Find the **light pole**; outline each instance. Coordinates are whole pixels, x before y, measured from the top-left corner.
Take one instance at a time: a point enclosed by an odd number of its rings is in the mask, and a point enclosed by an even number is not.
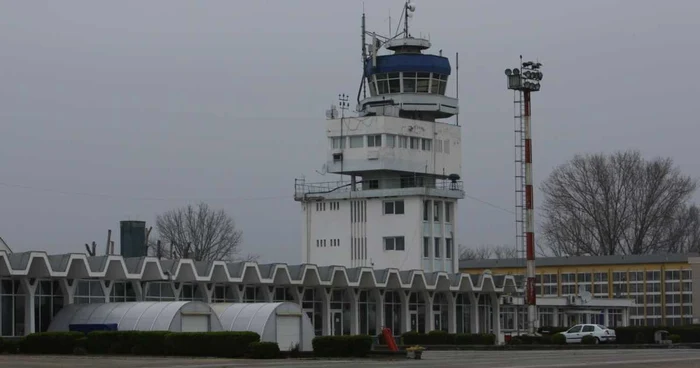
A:
[[[519,112],[516,116],[520,123],[520,128],[516,128],[516,162],[521,165],[521,172],[520,177],[516,171],[516,191],[520,196],[524,195],[524,202],[519,205],[516,194],[516,208],[516,212],[522,211],[520,219],[516,213],[516,227],[518,232],[516,236],[517,242],[525,241],[526,264],[526,299],[528,315],[528,334],[534,334],[537,320],[536,306],[535,263],[534,215],[532,157],[531,110],[531,93],[540,90],[540,81],[542,80],[541,63],[532,61],[522,62],[522,55],[520,68],[506,69],[507,83],[508,89],[514,90],[517,95],[516,102],[520,107]],[[522,157],[518,156],[518,152],[522,152]]]

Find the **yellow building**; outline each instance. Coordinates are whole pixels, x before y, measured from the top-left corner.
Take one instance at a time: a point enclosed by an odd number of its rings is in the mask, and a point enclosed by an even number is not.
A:
[[[543,299],[578,295],[582,292],[590,292],[596,300],[609,299],[633,299],[637,304],[629,309],[629,325],[671,326],[693,324],[693,311],[692,272],[688,257],[695,257],[695,254],[664,254],[658,255],[556,257],[540,258],[536,259],[537,287],[537,295]],[[460,260],[460,270],[465,273],[477,274],[489,269],[493,274],[524,275],[526,262],[522,259],[488,259],[484,260]],[[586,322],[576,318],[560,316],[549,317],[546,310],[539,306],[540,326],[551,325],[567,325]],[[594,312],[588,312],[594,315],[591,323],[604,324],[603,318],[614,326],[618,317],[597,317]]]

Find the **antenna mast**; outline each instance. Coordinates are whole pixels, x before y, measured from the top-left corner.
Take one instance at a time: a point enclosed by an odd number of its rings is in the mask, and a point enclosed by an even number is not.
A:
[[[366,18],[364,10],[364,2],[363,4],[363,10],[361,26],[362,37],[361,35],[362,43],[362,74],[364,79],[365,71],[365,65],[367,58],[366,34]],[[363,80],[362,87],[363,85],[363,97],[366,99],[367,95],[366,91],[367,87]]]

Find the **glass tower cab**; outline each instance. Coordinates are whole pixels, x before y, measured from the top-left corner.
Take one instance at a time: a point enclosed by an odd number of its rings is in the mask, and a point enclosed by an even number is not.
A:
[[[373,43],[373,49],[365,61],[364,70],[364,81],[370,94],[359,102],[358,110],[362,116],[390,116],[427,121],[448,118],[458,113],[458,100],[445,95],[451,68],[448,58],[438,55],[422,53],[432,45],[428,39],[414,38],[409,35],[405,37],[387,40],[383,44]],[[381,47],[393,53],[385,55],[377,55]]]

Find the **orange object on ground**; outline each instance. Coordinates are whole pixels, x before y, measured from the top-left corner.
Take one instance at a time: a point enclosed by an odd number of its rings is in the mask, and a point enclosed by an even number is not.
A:
[[[384,327],[382,331],[383,336],[386,343],[388,347],[391,351],[397,352],[399,351],[393,336],[392,331],[388,328]]]

